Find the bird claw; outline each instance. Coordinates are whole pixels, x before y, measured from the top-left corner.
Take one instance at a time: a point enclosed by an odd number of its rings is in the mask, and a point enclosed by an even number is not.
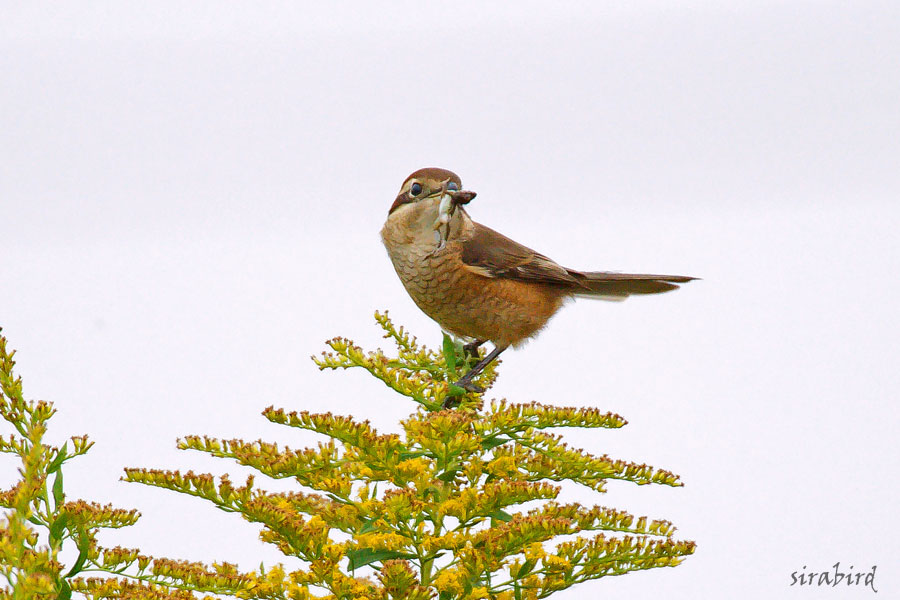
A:
[[[485,342],[479,340],[475,340],[462,346],[463,348],[464,355],[467,360],[472,358],[477,359],[480,357],[479,350],[480,346]]]
[[[452,387],[460,388],[468,392],[477,393],[482,393],[485,391],[482,387],[475,384],[470,381],[466,381],[462,379],[449,385]],[[448,395],[445,399],[442,406],[445,409],[457,407],[461,401],[461,395]]]
[[[485,389],[473,383],[473,382],[461,379],[459,381],[451,383],[451,385],[461,388],[469,392],[480,393],[484,393]]]

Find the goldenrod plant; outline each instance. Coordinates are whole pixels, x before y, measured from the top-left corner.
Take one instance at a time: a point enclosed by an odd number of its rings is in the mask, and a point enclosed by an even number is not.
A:
[[[69,599],[72,593],[71,580],[81,572],[97,567],[96,563],[102,551],[97,543],[98,530],[105,528],[119,528],[133,524],[139,518],[136,511],[119,509],[81,500],[68,501],[64,490],[63,467],[69,461],[86,453],[93,446],[86,436],[72,437],[59,447],[48,445],[45,440],[49,420],[56,413],[51,403],[43,401],[27,401],[23,399],[21,378],[14,376],[14,352],[7,351],[7,339],[0,335],[0,415],[15,431],[8,436],[0,438],[0,452],[13,455],[19,459],[19,480],[10,487],[0,491],[0,507],[5,509],[0,525],[0,571],[6,582],[0,586],[0,598],[21,599]],[[74,558],[68,566],[63,566],[60,556],[65,547],[69,547]]]
[[[139,512],[81,500],[68,500],[64,488],[63,469],[71,460],[88,452],[94,444],[85,436],[72,437],[59,447],[47,443],[48,424],[56,412],[51,402],[24,400],[22,379],[14,374],[14,352],[8,351],[6,338],[0,335],[0,415],[14,432],[0,439],[0,451],[19,460],[19,479],[10,486],[0,490],[0,560],[0,600],[69,600],[75,592],[93,598],[141,598],[189,600],[197,597],[191,592],[208,589],[231,594],[252,579],[238,574],[234,566],[224,563],[213,567],[163,558],[154,559],[131,549],[102,547],[97,540],[102,529],[126,527],[138,522]],[[63,564],[63,554],[69,563]]]
[[[483,395],[452,387],[469,360],[460,345],[445,337],[441,353],[424,348],[402,328],[395,327],[386,314],[376,313],[376,321],[396,346],[396,357],[380,351],[366,352],[347,339],[335,338],[327,343],[331,350],[313,358],[320,369],[361,368],[418,405],[396,433],[378,433],[369,423],[342,416],[267,408],[262,414],[272,422],[321,434],[326,439],[315,448],[297,450],[262,441],[224,440],[192,436],[179,441],[179,447],[234,460],[274,479],[293,479],[301,489],[285,494],[256,489],[253,478],[236,487],[227,477],[142,469],[126,469],[126,479],[197,496],[263,526],[262,538],[299,562],[291,571],[282,566],[234,579],[234,593],[242,597],[288,598],[448,600],[453,599],[536,599],[593,579],[656,567],[675,566],[695,550],[694,542],[674,540],[671,522],[634,516],[617,509],[556,502],[564,482],[603,492],[609,480],[680,486],[679,477],[668,471],[571,448],[550,428],[620,428],[627,423],[621,416],[588,408],[562,408],[535,403],[514,404],[501,400],[484,404]],[[491,364],[475,382],[488,389],[498,375]],[[195,586],[197,575],[174,567],[173,575]]]
[[[112,523],[94,521],[68,535],[88,551],[64,574],[51,545],[42,555],[32,534],[11,532],[15,525],[25,532],[34,513],[28,501],[20,511],[13,495],[4,496],[5,506],[14,507],[3,540],[29,539],[34,555],[45,556],[49,576],[42,590],[73,590],[92,598],[195,598],[199,594],[285,600],[324,599],[370,600],[536,599],[593,579],[656,567],[675,566],[695,550],[694,542],[674,540],[672,523],[633,516],[618,509],[557,502],[562,485],[578,485],[603,493],[608,480],[618,479],[638,484],[682,485],[674,473],[568,447],[552,427],[617,428],[627,424],[620,416],[591,409],[485,401],[482,395],[451,386],[471,361],[460,345],[445,337],[440,353],[426,348],[380,313],[375,319],[397,348],[396,356],[364,351],[343,337],[327,342],[330,350],[313,359],[321,369],[362,368],[418,405],[396,433],[378,433],[370,424],[349,417],[267,408],[262,414],[272,422],[321,434],[325,439],[317,447],[297,450],[262,441],[223,440],[189,435],[177,445],[235,461],[271,478],[294,480],[299,489],[285,493],[256,488],[253,476],[235,486],[228,477],[150,469],[126,469],[125,479],[196,496],[263,526],[262,540],[276,545],[287,558],[287,564],[245,572],[228,563],[205,564],[144,556],[139,551],[120,548],[100,549],[95,540],[96,527]],[[40,561],[25,565],[18,559],[13,585],[26,573],[41,576]],[[475,381],[488,389],[498,374],[492,364]],[[52,453],[41,473],[48,473],[54,459]],[[53,511],[41,526],[53,527]],[[12,549],[4,545],[4,569]],[[93,570],[108,575],[85,578]]]

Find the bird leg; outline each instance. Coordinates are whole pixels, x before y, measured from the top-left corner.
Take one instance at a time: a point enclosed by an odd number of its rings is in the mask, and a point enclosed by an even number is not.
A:
[[[480,340],[476,339],[469,343],[463,345],[464,357],[468,360],[472,358],[479,358],[479,347],[484,344],[486,340]]]
[[[480,373],[505,350],[507,346],[499,346],[494,348],[491,352],[477,363],[461,378],[452,384],[471,392],[484,392],[484,389],[472,383],[472,379]]]

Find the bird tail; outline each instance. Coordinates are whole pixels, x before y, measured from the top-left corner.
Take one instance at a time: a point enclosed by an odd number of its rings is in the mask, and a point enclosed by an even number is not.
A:
[[[610,272],[588,272],[568,271],[576,279],[579,287],[574,290],[574,296],[613,301],[621,301],[632,295],[641,294],[656,294],[678,289],[680,284],[689,282],[698,278],[687,276],[657,275],[643,274],[629,274]]]

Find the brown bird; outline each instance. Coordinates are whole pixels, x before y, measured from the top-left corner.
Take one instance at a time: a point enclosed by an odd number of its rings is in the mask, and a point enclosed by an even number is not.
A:
[[[407,291],[419,308],[447,332],[470,341],[465,347],[470,355],[477,356],[477,348],[487,340],[496,347],[454,384],[469,391],[482,392],[471,380],[509,346],[518,346],[541,330],[567,299],[578,296],[620,301],[633,294],[654,294],[673,290],[695,277],[579,271],[567,268],[485,226],[473,221],[462,206],[474,198],[476,193],[462,190],[461,179],[453,172],[440,168],[425,168],[414,172],[405,180],[390,210],[381,235],[395,269]]]

